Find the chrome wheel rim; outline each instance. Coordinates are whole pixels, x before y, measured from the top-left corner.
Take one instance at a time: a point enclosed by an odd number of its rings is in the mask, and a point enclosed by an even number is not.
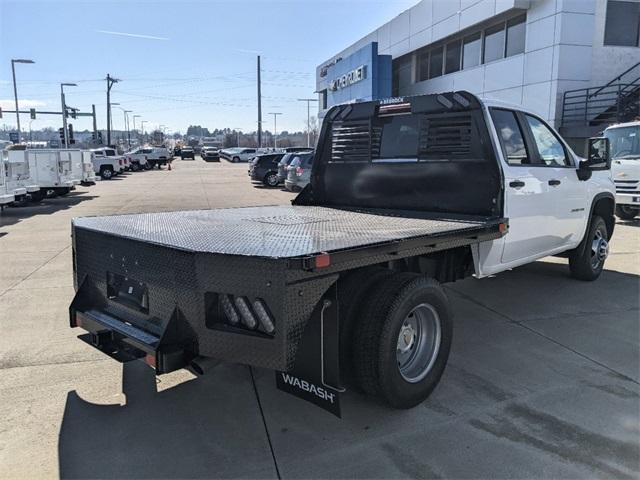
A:
[[[606,259],[609,253],[609,245],[601,230],[597,230],[592,241],[591,248],[591,265],[594,270],[600,267],[600,266]]]
[[[441,324],[439,316],[436,310],[432,305],[424,303],[415,307],[405,318],[399,332],[397,342],[396,357],[399,371],[404,380],[410,383],[416,383],[424,379],[432,368],[437,358],[441,342]]]

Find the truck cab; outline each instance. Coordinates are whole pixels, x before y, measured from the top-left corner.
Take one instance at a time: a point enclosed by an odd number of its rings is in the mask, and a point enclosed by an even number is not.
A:
[[[498,101],[485,100],[483,104],[493,142],[496,148],[504,181],[503,199],[505,216],[509,218],[509,235],[493,242],[480,245],[476,273],[481,277],[519,266],[550,255],[558,255],[576,248],[582,241],[594,212],[602,217],[606,223],[609,238],[613,232],[615,221],[613,215],[615,189],[608,166],[604,164],[592,171],[584,160],[578,156],[552,127],[534,112]]]
[[[612,173],[616,191],[616,215],[623,220],[633,220],[640,212],[640,120],[623,123],[610,126],[604,132],[604,136],[609,139],[612,159]]]

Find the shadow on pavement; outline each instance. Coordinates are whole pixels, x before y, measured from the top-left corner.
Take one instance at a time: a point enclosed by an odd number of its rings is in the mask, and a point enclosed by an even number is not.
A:
[[[265,432],[247,367],[234,365],[217,368],[207,375],[181,384],[160,392],[156,392],[156,379],[152,370],[141,362],[132,362],[123,365],[123,391],[126,396],[126,405],[98,405],[84,401],[74,390],[68,393],[58,444],[60,478],[219,478],[248,477],[272,478],[276,476]]]
[[[17,206],[4,209],[0,214],[0,227],[9,226],[36,215],[48,215],[61,210],[69,209],[82,202],[96,198],[96,195],[91,195],[87,192],[70,192],[68,195],[44,199],[39,202],[27,203]]]

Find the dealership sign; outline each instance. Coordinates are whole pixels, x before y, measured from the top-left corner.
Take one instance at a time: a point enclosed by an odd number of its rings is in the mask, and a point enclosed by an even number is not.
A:
[[[338,78],[331,81],[329,87],[330,91],[336,91],[354,84],[359,82],[366,78],[366,72],[365,65],[362,65],[357,68],[343,75]]]

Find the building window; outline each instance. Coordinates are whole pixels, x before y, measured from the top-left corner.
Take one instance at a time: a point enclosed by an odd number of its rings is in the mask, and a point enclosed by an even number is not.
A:
[[[503,23],[487,29],[486,28],[484,39],[483,63],[485,63],[500,59],[504,57],[505,49],[505,27]]]
[[[604,41],[604,45],[619,46],[640,46],[640,3],[631,1],[613,0],[608,0],[607,6]]]
[[[412,66],[413,56],[409,54],[394,60],[392,65],[392,76],[393,88],[392,94],[397,97],[401,91],[413,83],[412,74]]]
[[[463,59],[463,68],[468,68],[476,66],[480,64],[481,60],[480,56],[481,50],[481,35],[479,32],[468,36],[464,38]]]
[[[424,49],[419,51],[418,52],[418,72],[417,81],[423,81],[429,79],[429,50]]]
[[[429,72],[429,78],[433,78],[441,76],[443,73],[443,47],[439,47],[431,50],[429,65],[430,65]]]
[[[510,20],[507,22],[506,49],[506,55],[507,57],[519,54],[524,53],[525,49],[526,16],[527,15],[523,15]]]
[[[446,45],[445,70],[445,74],[452,73],[460,70],[461,60],[461,40],[457,40]]]

